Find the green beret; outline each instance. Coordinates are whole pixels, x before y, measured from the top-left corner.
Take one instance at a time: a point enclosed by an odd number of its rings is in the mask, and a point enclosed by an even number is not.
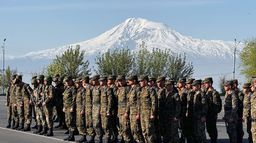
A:
[[[44,80],[50,83],[52,82],[52,77],[50,76],[48,76],[44,78]]]
[[[33,84],[37,84],[37,79],[36,78],[32,78],[31,82],[32,86]]]
[[[186,79],[184,78],[179,78],[178,83],[185,83],[186,81]]]
[[[16,78],[17,74],[13,74],[11,77],[11,80],[14,80]]]
[[[82,77],[82,81],[83,80],[89,81],[90,79],[89,75]]]
[[[101,75],[96,74],[98,75],[94,75],[92,78],[92,81],[99,80],[100,76]]]
[[[125,80],[125,75],[118,75],[117,78],[117,80]]]
[[[174,81],[172,80],[167,80],[165,83],[165,85],[173,85],[174,83]]]
[[[37,80],[42,80],[40,81],[44,80],[44,75],[39,75],[38,77],[37,75]]]
[[[157,78],[156,82],[165,81],[166,77],[165,76],[161,76]]]
[[[251,87],[251,83],[244,83],[243,88],[250,88]]]
[[[234,84],[238,85],[238,81],[239,80],[235,79],[233,80],[233,84]]]
[[[116,76],[114,75],[109,75],[107,79],[110,80],[115,80],[116,78]]]
[[[22,81],[22,75],[16,75],[16,79]]]
[[[128,77],[128,80],[138,80],[138,76],[136,75],[132,75]]]
[[[64,82],[67,82],[72,80],[72,77],[71,76],[67,76],[64,78]]]
[[[139,81],[145,80],[148,81],[149,80],[147,75],[142,75],[139,77]]]
[[[201,80],[194,80],[192,84],[192,86],[201,85]]]
[[[192,84],[195,79],[194,78],[190,78],[186,80],[186,84]]]

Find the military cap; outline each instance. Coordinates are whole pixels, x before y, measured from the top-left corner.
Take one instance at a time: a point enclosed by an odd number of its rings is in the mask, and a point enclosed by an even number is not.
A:
[[[48,76],[43,79],[48,82],[52,82],[52,77],[50,76]]]
[[[75,81],[75,83],[77,83],[81,82],[81,78],[76,78]]]
[[[165,76],[162,76],[158,77],[156,82],[165,81],[166,77]]]
[[[212,77],[207,77],[209,78],[205,78],[203,81],[203,83],[213,83],[213,81]]]
[[[136,75],[132,75],[128,77],[128,80],[138,80],[138,76]]]
[[[115,80],[116,78],[117,77],[113,75],[109,75],[107,79],[110,80]]]
[[[185,83],[186,81],[186,79],[184,78],[179,78],[178,83]]]
[[[145,80],[148,81],[149,80],[147,75],[142,75],[139,77],[139,81]]]
[[[99,80],[99,81],[103,81],[108,79],[107,76],[101,76]]]
[[[173,85],[174,83],[174,81],[172,80],[167,80],[165,83],[165,85]]]
[[[81,78],[83,79],[80,80],[84,80],[89,81],[90,79],[89,75],[87,75]]]
[[[235,79],[233,80],[233,84],[234,84],[238,85],[238,81],[239,80]]]
[[[39,75],[38,77],[37,75],[37,80],[44,80],[44,75]]]
[[[224,86],[230,85],[231,87],[233,85],[233,81],[229,80],[230,81],[226,81],[224,84]]]
[[[55,74],[54,77],[55,78],[59,78],[61,76],[59,74]]]
[[[194,80],[192,84],[192,86],[201,85],[201,80]]]
[[[31,84],[37,84],[37,79],[36,78],[32,78],[31,80]]]
[[[156,82],[156,78],[154,77],[149,77],[149,81],[153,81]]]
[[[251,83],[244,83],[243,88],[250,88],[251,87]]]
[[[64,78],[64,82],[72,81],[72,77],[71,76],[67,76]]]
[[[96,74],[98,75],[94,75],[92,78],[92,81],[99,80],[100,76],[101,75]]]
[[[117,80],[125,80],[125,75],[118,75],[117,78]]]
[[[17,74],[13,74],[11,77],[11,80],[14,80],[16,78]]]
[[[20,80],[21,82],[22,80],[22,75],[16,75],[16,79]]]
[[[192,84],[195,79],[194,78],[190,78],[186,80],[186,84]]]

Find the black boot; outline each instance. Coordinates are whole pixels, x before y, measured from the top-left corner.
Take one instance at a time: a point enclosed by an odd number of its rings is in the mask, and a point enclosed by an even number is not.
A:
[[[94,138],[96,137],[92,136],[89,138],[89,139],[88,143],[94,143],[95,142]]]
[[[74,135],[74,131],[70,131],[70,137],[69,135],[70,138],[66,141],[75,141]]]
[[[83,135],[80,140],[76,141],[78,143],[82,143],[87,142],[86,135]]]
[[[19,125],[16,121],[13,125],[12,129],[18,129]]]
[[[45,126],[41,132],[40,131],[39,135],[45,135],[47,132],[47,127]]]
[[[69,130],[67,131],[69,134],[67,137],[62,140],[67,141],[68,141],[68,140],[70,137],[70,131]],[[66,132],[65,131],[65,133],[66,133]]]
[[[11,124],[10,123],[5,127],[7,128],[11,128]]]
[[[22,123],[18,126],[20,127],[16,130],[23,130],[24,128],[24,124]]]
[[[54,127],[55,128],[59,128],[63,125],[60,124]]]
[[[47,133],[46,136],[53,136],[53,130],[54,129],[50,128]]]
[[[30,125],[26,124],[25,129],[24,127],[23,131],[31,131]]]
[[[69,134],[69,130],[68,129],[65,133],[64,131],[64,134]]]
[[[75,128],[74,133],[74,135],[79,135],[79,132],[77,128]]]
[[[34,132],[32,133],[36,134],[39,134],[42,130],[42,125],[38,125],[38,129]]]
[[[37,123],[36,125],[31,128],[33,129],[38,129]]]

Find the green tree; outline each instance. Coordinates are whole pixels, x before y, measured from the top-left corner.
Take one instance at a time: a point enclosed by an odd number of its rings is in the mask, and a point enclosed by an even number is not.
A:
[[[98,55],[95,60],[97,66],[96,73],[103,75],[109,75],[113,74],[114,75],[123,74],[125,75],[130,72],[132,67],[133,61],[133,56],[130,51],[129,49],[113,49],[115,50],[110,50],[105,53]]]
[[[225,94],[224,85],[226,81],[227,81],[226,76],[221,76],[219,82],[219,87],[221,92],[219,93],[222,95],[224,95]]]
[[[16,74],[17,72],[17,70],[13,70],[8,66],[5,71],[4,80],[5,81],[4,85],[5,89],[8,85],[10,81],[12,75]],[[3,76],[1,73],[0,80],[0,84],[2,87]]]
[[[89,65],[89,61],[84,61],[85,53],[84,51],[80,51],[80,45],[76,45],[76,46],[74,49],[71,45],[69,49],[68,49],[61,55],[56,57],[50,65],[48,66],[47,71],[48,75],[60,74],[65,75],[69,75],[75,78],[79,76],[89,75],[90,73]]]
[[[252,39],[254,40],[249,40],[245,42],[245,45],[240,55],[241,60],[241,64],[242,68],[243,68],[241,72],[246,76],[249,81],[251,77],[256,75],[256,39]]]

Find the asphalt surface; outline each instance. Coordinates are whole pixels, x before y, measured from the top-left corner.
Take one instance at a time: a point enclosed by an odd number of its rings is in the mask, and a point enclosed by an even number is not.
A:
[[[5,128],[5,127],[7,124],[7,119],[6,121],[7,115],[6,107],[5,105],[6,101],[6,97],[2,96],[0,96],[0,143],[57,143],[64,142],[63,140],[67,135],[64,134],[65,130],[54,129],[54,136],[52,137],[47,137],[39,135],[36,135],[31,132],[35,131],[33,130],[30,132],[23,132]],[[229,140],[226,132],[225,123],[221,120],[223,116],[223,112],[221,112],[218,117],[218,121],[217,125],[218,131],[218,143],[229,143]],[[244,127],[244,139],[243,143],[247,143],[248,142],[247,137],[248,137],[245,126]],[[81,137],[79,136],[75,136],[76,140],[77,140]],[[209,139],[208,134],[207,137]]]

